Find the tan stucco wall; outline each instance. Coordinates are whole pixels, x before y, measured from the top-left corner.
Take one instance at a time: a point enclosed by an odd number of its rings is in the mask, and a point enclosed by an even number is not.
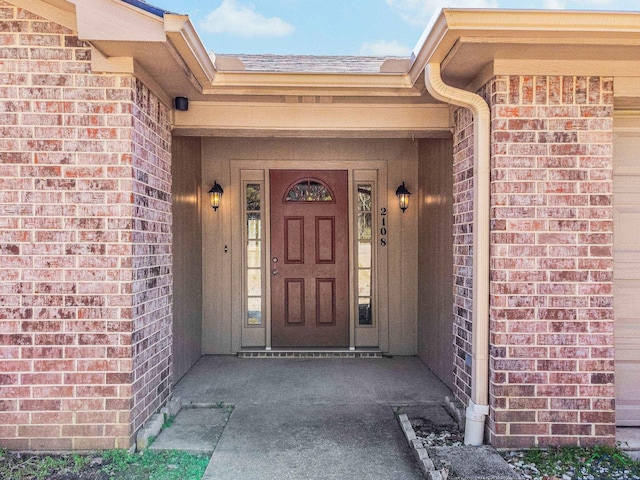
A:
[[[201,216],[202,208],[201,183],[201,138],[183,137],[174,137],[172,144],[172,155],[173,239],[173,277],[174,293],[173,312],[174,316],[173,329],[173,381],[180,379],[198,359],[201,354],[202,316],[202,227]]]
[[[409,190],[417,193],[418,143],[409,139],[330,139],[202,138],[202,190],[204,195],[215,180],[225,188],[222,207],[215,213],[209,208],[203,210],[203,354],[232,354],[231,339],[231,277],[232,273],[231,249],[240,247],[232,244],[230,208],[226,202],[237,201],[237,193],[230,190],[230,160],[297,161],[296,168],[314,169],[324,160],[362,162],[362,168],[368,168],[370,162],[386,161],[388,166],[387,188],[389,213],[388,245],[389,287],[388,294],[389,310],[389,353],[400,355],[413,355],[417,353],[416,338],[417,330],[417,208],[413,204],[403,215],[398,207],[394,189],[404,180]]]
[[[453,384],[453,287],[453,233],[452,229],[453,217],[453,162],[452,139],[425,139],[420,141],[419,160],[419,177],[420,187],[416,204],[419,210],[419,275],[418,284],[419,290],[418,313],[418,354],[428,367],[451,388]]]

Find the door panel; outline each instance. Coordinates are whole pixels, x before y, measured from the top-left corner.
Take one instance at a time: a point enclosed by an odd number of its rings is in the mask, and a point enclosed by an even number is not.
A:
[[[271,192],[271,298],[272,312],[271,317],[272,347],[347,347],[349,343],[349,290],[348,279],[349,269],[348,246],[348,176],[346,171],[307,171],[275,170],[270,172]]]
[[[285,311],[285,325],[304,325],[305,311],[305,296],[304,279],[286,278],[288,279],[284,279],[285,291],[285,297],[284,301]]]
[[[322,299],[322,301],[316,303],[316,320],[318,325],[334,326],[336,323],[336,299],[335,278],[331,278],[327,279],[316,279],[316,299]]]
[[[285,257],[285,263],[290,264],[304,264],[304,217],[285,217],[284,220],[285,229],[284,233]]]
[[[316,224],[315,242],[316,248],[316,264],[335,264],[335,217],[316,217]]]

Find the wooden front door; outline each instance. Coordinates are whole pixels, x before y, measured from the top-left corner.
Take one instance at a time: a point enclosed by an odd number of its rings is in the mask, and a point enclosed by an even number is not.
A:
[[[271,241],[271,313],[272,347],[349,347],[349,336],[348,185],[347,171],[289,171],[276,170],[270,172]]]

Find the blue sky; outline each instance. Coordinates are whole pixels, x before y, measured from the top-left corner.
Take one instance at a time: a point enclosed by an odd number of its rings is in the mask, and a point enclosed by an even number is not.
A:
[[[404,0],[146,0],[151,4],[175,12],[189,15],[207,49],[216,53],[243,54],[265,53],[280,54],[335,55],[409,55],[432,16],[440,7],[509,8],[540,8],[586,10],[640,10],[640,0],[540,0],[533,2],[518,0]]]

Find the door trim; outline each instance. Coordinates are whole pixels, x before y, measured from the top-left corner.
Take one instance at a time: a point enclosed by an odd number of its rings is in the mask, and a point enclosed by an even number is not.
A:
[[[375,327],[358,327],[356,314],[357,308],[356,273],[354,269],[355,235],[354,221],[355,215],[354,185],[356,181],[369,181],[374,177],[377,190],[375,197],[377,208],[387,208],[387,161],[382,160],[366,161],[327,161],[311,165],[306,161],[260,160],[230,160],[230,174],[229,203],[232,207],[231,224],[231,262],[232,266],[231,283],[231,353],[237,353],[243,348],[262,348],[271,349],[271,307],[270,294],[264,295],[263,310],[264,322],[262,328],[248,327],[244,324],[245,296],[244,279],[245,251],[243,247],[244,233],[244,182],[253,180],[262,182],[264,192],[263,201],[263,233],[265,268],[269,270],[271,255],[270,209],[268,200],[270,196],[269,170],[347,170],[348,176],[349,256],[350,260],[349,273],[349,348],[353,349],[370,345],[373,332],[378,339],[377,346],[382,351],[389,351],[388,276],[387,247],[376,246],[376,273],[374,283],[376,289],[375,302],[377,321]],[[271,292],[270,275],[265,275],[263,292]]]

